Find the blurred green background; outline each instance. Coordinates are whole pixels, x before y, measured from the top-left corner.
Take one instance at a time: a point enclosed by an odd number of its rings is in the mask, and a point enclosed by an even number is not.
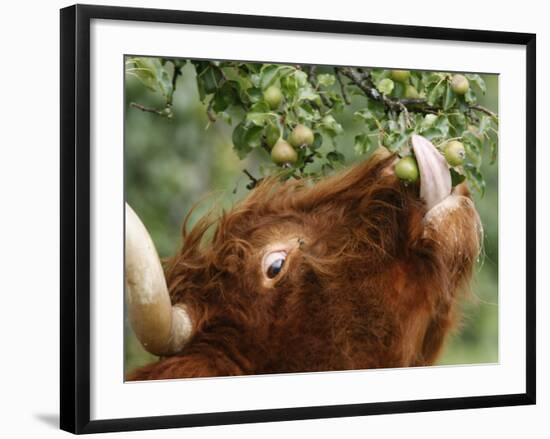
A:
[[[130,107],[130,102],[137,102],[145,106],[163,108],[164,101],[160,93],[151,92],[132,76],[127,75],[125,85],[125,181],[126,199],[140,217],[151,234],[161,258],[171,256],[180,244],[181,228],[185,215],[196,202],[202,201],[191,218],[191,224],[212,207],[229,207],[248,192],[245,187],[249,180],[241,171],[245,168],[258,177],[258,166],[268,159],[267,153],[260,148],[241,161],[233,151],[231,139],[232,127],[222,120],[210,125],[204,108],[199,99],[193,67],[188,63],[183,69],[174,96],[174,118],[171,120]],[[498,170],[496,165],[484,165],[483,171],[487,184],[485,196],[481,198],[474,193],[476,205],[481,217],[485,233],[483,254],[476,268],[472,297],[465,300],[463,325],[449,340],[439,361],[441,365],[461,364],[498,362]],[[361,126],[351,118],[359,103],[352,101],[352,105],[339,120],[347,133],[339,137],[338,148],[345,155],[347,165],[365,158],[356,156],[353,150],[353,137]],[[156,358],[143,350],[125,320],[125,370],[129,371]],[[487,85],[487,94],[480,99],[479,103],[498,113],[498,75],[482,75]]]

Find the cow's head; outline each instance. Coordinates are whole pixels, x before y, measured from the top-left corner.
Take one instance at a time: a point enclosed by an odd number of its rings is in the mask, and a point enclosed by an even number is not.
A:
[[[419,165],[421,177],[420,185],[404,186],[394,175],[395,156],[379,154],[343,173],[314,184],[302,181],[265,181],[245,199],[215,221],[204,219],[184,235],[181,251],[165,266],[166,279],[149,237],[132,210],[127,208],[126,269],[128,310],[134,330],[145,348],[158,355],[174,355],[204,344],[215,345],[237,360],[243,373],[285,372],[421,365],[433,362],[455,317],[460,292],[468,281],[480,248],[481,228],[479,217],[464,185],[451,190],[449,169],[440,153],[425,138],[413,136],[413,146]]]

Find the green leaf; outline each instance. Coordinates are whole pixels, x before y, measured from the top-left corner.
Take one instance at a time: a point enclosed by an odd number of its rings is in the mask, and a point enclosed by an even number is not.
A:
[[[394,87],[394,83],[391,79],[387,78],[385,78],[379,81],[377,85],[377,90],[381,93],[387,95],[391,94],[392,91]]]
[[[206,94],[210,94],[215,92],[223,79],[221,72],[217,67],[210,66],[205,69],[203,73],[198,77],[202,80],[204,88]]]
[[[262,126],[273,116],[269,113],[249,112],[246,116],[246,121],[251,123],[251,124],[259,126]]]
[[[488,128],[492,126],[492,121],[491,117],[485,114],[484,114],[482,115],[481,115],[479,124],[478,128],[480,135],[484,135]]]
[[[462,174],[458,173],[455,169],[451,168],[450,169],[451,178],[452,186],[454,187],[461,183],[465,180],[466,177]]]
[[[274,146],[274,145],[281,136],[281,134],[279,126],[273,121],[268,121],[265,127],[264,133],[266,140],[267,144],[270,148]]]
[[[317,80],[318,84],[324,87],[328,87],[333,86],[336,80],[335,75],[326,73],[322,73],[317,75]]]
[[[371,111],[367,108],[354,112],[353,119],[359,121],[363,121],[372,129],[377,127],[379,123],[378,119],[372,111]]]
[[[407,114],[403,111],[399,113],[398,118],[399,130],[400,132],[404,132],[408,129]]]
[[[260,87],[264,90],[275,83],[279,77],[283,72],[289,72],[295,69],[291,68],[293,67],[282,65],[271,64],[267,64],[262,67],[260,74]]]
[[[336,121],[332,115],[326,115],[322,120],[320,126],[320,128],[324,130],[329,136],[334,137],[339,134],[343,133],[343,129],[341,125]]]
[[[158,58],[153,58],[138,57],[129,59],[126,63],[126,73],[136,77],[144,86],[153,91],[159,91],[166,97],[172,93],[172,77]]]
[[[267,88],[271,85],[276,81],[276,76],[280,66],[272,64],[267,64],[262,67],[260,74],[260,84],[261,88],[265,90]]]
[[[244,122],[242,122],[235,127],[232,135],[233,145],[240,159],[244,159],[251,150],[261,145],[263,129],[263,126],[249,125]]]
[[[326,157],[329,161],[331,164],[338,163],[344,163],[345,161],[345,156],[341,153],[335,150],[330,152],[326,155]]]
[[[251,74],[249,78],[254,88],[261,88],[261,77],[259,73],[253,73],[255,74]]]
[[[462,138],[464,142],[471,144],[475,148],[476,152],[481,152],[482,147],[482,143],[478,135],[475,134],[469,130],[465,130],[463,134]]]
[[[465,147],[467,157],[471,163],[473,163],[477,167],[481,166],[482,158],[482,143],[478,136],[468,130],[463,133],[462,139]]]
[[[464,96],[464,100],[469,104],[475,104],[477,100],[477,98],[471,87],[470,87]]]
[[[442,97],[445,90],[445,81],[441,80],[429,89],[428,98],[427,98],[429,105],[436,105],[437,101]]]
[[[192,61],[191,63],[194,65],[197,77],[204,73],[205,70],[210,67],[210,62],[206,61]]]
[[[443,106],[444,110],[447,110],[453,107],[456,103],[456,96],[454,92],[453,92],[449,83],[447,83],[445,88],[446,88],[445,94],[443,102]]]
[[[463,166],[466,177],[468,181],[480,195],[482,197],[484,196],[486,183],[481,173],[477,167],[472,164],[468,163]]]
[[[371,133],[373,134],[366,133],[362,133],[355,136],[354,143],[354,149],[357,155],[363,155],[369,152],[374,143],[372,139],[376,136],[377,138],[377,133]]]
[[[298,92],[298,100],[300,101],[307,100],[315,102],[320,102],[320,98],[319,94],[314,91],[311,87],[301,87]]]
[[[311,144],[310,149],[314,150],[318,149],[322,146],[323,140],[321,133],[317,132],[315,132],[314,137],[314,141],[312,145]]]
[[[283,93],[291,102],[296,96],[298,90],[300,86],[295,74],[293,75],[287,75],[282,78],[280,82]]]
[[[427,72],[429,73],[425,73],[421,74],[422,82],[426,87],[430,85],[440,83],[444,77],[445,76],[440,73],[436,72]],[[419,88],[417,85],[417,89]]]
[[[457,112],[448,115],[449,124],[454,128],[454,136],[458,137],[459,136],[460,136],[466,127],[466,118],[463,113]]]
[[[262,100],[255,103],[251,106],[249,111],[253,113],[267,113],[271,111],[270,107],[269,106],[265,101]]]
[[[159,63],[157,66],[157,79],[161,93],[166,97],[170,96],[173,92],[172,75],[170,75],[164,66]]]
[[[486,86],[485,82],[482,77],[478,74],[465,74],[465,76],[468,80],[469,82],[474,84],[479,88],[483,95],[484,94],[486,93]]]
[[[244,159],[246,156],[252,149],[248,144],[246,140],[247,130],[246,130],[244,122],[240,122],[235,128],[232,135],[233,146],[238,155],[240,159]]]
[[[262,65],[261,63],[243,63],[238,66],[245,69],[245,74],[258,73],[260,72]]]
[[[421,87],[422,73],[415,71],[411,71],[410,82],[418,91]]]
[[[337,93],[332,91],[328,91],[324,93],[332,103],[332,110],[335,114],[336,113],[342,112],[345,103],[340,93]]]
[[[304,71],[298,70],[296,70],[293,75],[296,79],[299,87],[301,87],[305,86],[308,82],[307,75]]]
[[[390,71],[385,69],[378,69],[374,68],[370,70],[370,75],[374,83],[377,84],[382,80],[386,78],[389,78],[390,74]]]
[[[255,87],[251,87],[246,90],[246,93],[251,103],[255,103],[259,101],[263,98],[262,90],[259,88]]]
[[[420,126],[420,133],[429,140],[432,140],[438,138],[444,138],[448,136],[449,132],[449,122],[447,116],[443,115],[440,115],[434,118],[435,115],[426,115]]]
[[[225,81],[221,87],[216,92],[213,98],[214,100],[213,108],[215,112],[220,112],[226,110],[229,106],[237,104],[239,101],[239,84],[235,81]]]
[[[154,68],[151,62],[148,58],[132,58],[127,61],[126,66],[126,73],[137,78],[141,83],[149,89],[153,91],[157,91],[158,87],[155,69]]]
[[[229,105],[225,99],[224,100],[225,97],[223,93],[222,93],[217,92],[213,97],[213,102],[212,109],[217,113],[226,110]]]
[[[205,103],[206,93],[204,89],[204,86],[202,81],[200,81],[198,77],[196,79],[199,96],[200,101],[204,104]]]
[[[394,82],[394,87],[392,92],[392,96],[399,99],[403,98],[405,93],[405,84],[404,84],[400,82]]]
[[[400,126],[397,121],[393,120],[394,119],[389,119],[386,124],[387,128],[388,131],[393,132],[400,132]]]
[[[446,115],[442,114],[440,115],[439,115],[435,122],[434,127],[440,131],[443,137],[447,137],[449,133],[449,121]]]
[[[435,139],[442,138],[444,137],[441,132],[441,131],[436,128],[431,128],[427,130],[422,132],[422,136],[426,137],[428,140],[432,141]]]
[[[411,133],[405,132],[403,133],[395,131],[383,137],[383,144],[389,151],[394,152],[399,152],[408,141]]]
[[[320,120],[320,114],[318,110],[314,108],[309,101],[302,101],[298,105],[294,107],[294,111],[295,111],[299,121],[303,123],[304,122],[314,122]]]
[[[253,125],[254,126],[250,126],[247,130],[246,137],[246,142],[248,143],[249,147],[254,148],[261,146],[263,130],[263,126],[259,126]]]
[[[433,114],[426,114],[423,118],[420,124],[420,132],[426,131],[427,130],[431,128],[435,125],[437,119],[437,115]]]

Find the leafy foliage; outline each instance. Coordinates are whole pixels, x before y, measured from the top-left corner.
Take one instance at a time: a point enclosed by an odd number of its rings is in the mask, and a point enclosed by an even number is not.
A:
[[[284,178],[320,177],[345,163],[346,159],[338,147],[343,130],[341,120],[351,108],[360,128],[354,135],[354,151],[360,157],[381,146],[402,157],[412,155],[410,138],[413,133],[418,133],[432,141],[442,152],[449,141],[457,140],[463,143],[466,152],[464,162],[451,168],[454,185],[465,179],[481,194],[485,193],[485,182],[481,169],[485,150],[490,151],[491,164],[496,160],[498,137],[498,116],[477,103],[478,95],[487,92],[483,78],[476,74],[465,74],[468,84],[465,93],[452,91],[453,73],[424,71],[396,71],[374,68],[324,67],[291,65],[147,58],[134,57],[127,60],[126,71],[140,80],[145,87],[162,95],[165,100],[165,108],[150,108],[134,103],[135,108],[172,118],[172,100],[181,68],[188,62],[195,67],[197,88],[210,123],[220,120],[232,126],[233,149],[241,160],[255,150],[265,150],[265,165],[261,168],[263,176],[277,174]],[[314,132],[314,143],[296,146],[297,159],[291,163],[276,164],[271,161],[270,150],[279,138],[288,139],[296,125],[305,125]],[[321,152],[321,145],[327,143],[332,146]],[[252,178],[251,187],[262,178]]]
[[[125,83],[125,101],[128,108],[125,115],[125,180],[126,200],[137,211],[150,232],[161,257],[168,257],[177,251],[183,218],[189,213],[191,225],[212,210],[229,209],[247,194],[247,187],[254,187],[254,181],[242,173],[245,167],[257,178],[262,167],[287,172],[288,168],[278,168],[272,165],[270,156],[262,146],[254,149],[241,161],[232,147],[232,131],[243,120],[245,113],[241,106],[229,107],[225,111],[209,114],[218,120],[212,123],[207,112],[209,96],[200,103],[194,64],[185,60],[174,60],[180,62],[181,74],[177,76],[177,88],[173,96],[172,117],[156,113],[166,108],[166,98],[159,89],[154,91],[143,85],[135,74],[128,73]],[[486,184],[486,195],[482,198],[474,191],[473,196],[484,227],[484,253],[475,272],[475,300],[466,300],[466,323],[462,330],[451,338],[440,360],[439,364],[468,364],[498,362],[498,167],[491,164],[491,150],[484,145],[482,171]],[[378,146],[378,134],[375,123],[364,110],[374,107],[375,103],[368,104],[370,98],[346,77],[330,68],[316,67],[315,76],[328,75],[336,79],[330,89],[341,102],[342,109],[338,114],[331,112],[344,131],[336,137],[338,152],[344,155],[345,166],[361,161]],[[130,370],[153,361],[154,357],[145,352],[128,326],[125,331],[125,370]],[[327,154],[335,149],[329,137],[315,128],[315,151],[322,156],[306,166],[308,173],[330,172],[330,169],[320,170]],[[498,110],[498,80],[496,75],[481,75],[488,85],[485,96],[470,80],[480,104],[494,111]],[[410,91],[414,78],[408,77],[409,93],[405,90],[403,95],[409,100],[419,98]],[[174,71],[173,62],[166,60],[163,67],[171,78]],[[346,85],[346,96],[341,94],[340,77]],[[266,135],[267,145],[272,145],[278,140]],[[370,120],[368,127],[362,116],[353,116],[357,111]],[[487,128],[486,133],[494,137],[496,147],[496,133]],[[373,132],[369,139],[355,138]],[[263,91],[260,87],[257,100],[263,99]],[[401,88],[400,81],[396,78],[394,87]],[[127,58],[127,68],[132,68],[131,59]],[[368,145],[367,151],[359,150],[363,145]],[[414,113],[412,105],[408,105],[409,113]],[[486,113],[473,110],[480,117]],[[302,67],[307,76],[310,68]],[[456,116],[452,114],[449,118],[451,123]],[[276,112],[285,108],[282,104]],[[337,161],[334,166],[343,166]]]

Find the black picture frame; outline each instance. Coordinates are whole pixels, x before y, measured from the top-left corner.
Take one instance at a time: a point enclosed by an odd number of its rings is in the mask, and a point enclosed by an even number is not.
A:
[[[61,275],[60,425],[63,430],[75,433],[88,433],[245,423],[383,414],[535,404],[536,398],[535,302],[536,272],[536,188],[535,184],[536,142],[536,34],[519,33],[305,19],[301,18],[259,16],[118,7],[76,5],[62,9],[60,22],[61,74],[61,151],[60,155],[61,167]],[[526,46],[526,143],[527,147],[526,248],[526,392],[515,394],[437,399],[275,409],[217,413],[188,414],[120,419],[90,420],[90,141],[90,22],[94,19],[170,23],[347,34],[510,44]]]

